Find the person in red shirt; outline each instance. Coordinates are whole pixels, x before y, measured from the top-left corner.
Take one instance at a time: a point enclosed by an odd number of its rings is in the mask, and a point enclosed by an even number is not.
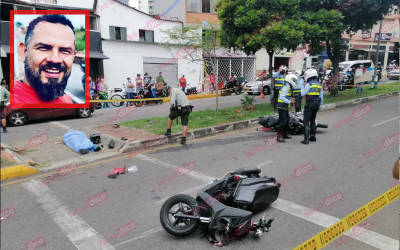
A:
[[[69,78],[71,74],[73,62],[76,54],[76,50],[75,43],[76,39],[73,24],[63,15],[43,15],[33,20],[28,27],[24,44],[22,41],[18,46],[20,56],[24,66],[25,76],[23,80],[14,82],[14,100],[15,104],[73,104],[72,99],[64,93]]]
[[[187,82],[185,78],[184,74],[182,74],[180,80],[179,78],[180,86],[181,90],[185,93],[185,89],[187,84]]]
[[[215,77],[213,72],[212,71],[210,76],[210,80],[211,88],[210,86],[211,94],[213,94],[215,87]]]

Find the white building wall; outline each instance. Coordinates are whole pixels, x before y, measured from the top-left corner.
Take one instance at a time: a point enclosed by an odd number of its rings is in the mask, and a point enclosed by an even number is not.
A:
[[[160,31],[169,29],[175,26],[182,27],[182,23],[158,20],[118,3],[115,3],[101,10],[97,9],[100,16],[100,27],[101,35],[103,39],[103,53],[111,59],[103,60],[104,72],[107,78],[107,82],[110,90],[117,87],[120,88],[125,83],[128,76],[135,80],[137,73],[144,74],[143,69],[143,57],[165,58],[165,62],[173,58],[170,52],[167,52],[161,44],[162,39],[166,37]],[[185,74],[189,87],[194,87],[198,86],[200,74],[202,73],[202,65],[191,63],[184,59],[178,60],[178,75]],[[110,40],[109,26],[123,27],[127,28],[128,41],[120,41]],[[148,30],[154,30],[154,39],[155,43],[149,43],[139,42],[139,37],[134,35],[139,33],[139,29],[144,29],[144,26]],[[99,0],[99,5],[103,6],[109,0]],[[175,87],[178,80],[177,78],[175,83],[168,82],[169,85]],[[174,57],[177,57],[176,51],[173,51]]]
[[[139,10],[148,14],[149,14],[149,4],[148,0],[129,0],[129,6],[133,7]]]

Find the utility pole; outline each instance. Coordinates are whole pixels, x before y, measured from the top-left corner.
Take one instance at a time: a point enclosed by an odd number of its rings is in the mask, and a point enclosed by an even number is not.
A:
[[[374,87],[371,86],[371,88],[375,88],[376,90],[378,82],[376,79],[377,75],[377,67],[379,52],[380,47],[381,33],[382,25],[382,21],[381,19],[380,24],[378,38],[377,52],[375,62],[374,74],[373,77]]]

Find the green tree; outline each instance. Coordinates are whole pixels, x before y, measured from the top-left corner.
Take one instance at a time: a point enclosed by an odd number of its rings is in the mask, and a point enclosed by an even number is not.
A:
[[[192,63],[203,65],[208,63],[215,75],[217,71],[217,51],[227,52],[227,49],[221,47],[218,39],[220,30],[219,32],[215,23],[210,23],[209,25],[196,29],[175,27],[166,30],[162,30],[162,33],[165,34],[165,38],[163,38],[162,43],[166,51],[170,52],[174,60],[185,59]],[[219,112],[218,76],[216,76],[216,102],[215,111]],[[201,74],[203,74],[202,70]]]

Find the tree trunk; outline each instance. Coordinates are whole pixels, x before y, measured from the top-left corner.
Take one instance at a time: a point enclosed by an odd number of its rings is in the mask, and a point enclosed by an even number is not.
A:
[[[269,73],[271,81],[271,84],[270,99],[271,104],[272,108],[275,100],[274,99],[275,79],[272,77],[273,65],[272,67],[273,61],[273,57],[274,51],[268,50],[267,51],[267,52],[269,56]],[[262,89],[261,91],[263,91]]]

